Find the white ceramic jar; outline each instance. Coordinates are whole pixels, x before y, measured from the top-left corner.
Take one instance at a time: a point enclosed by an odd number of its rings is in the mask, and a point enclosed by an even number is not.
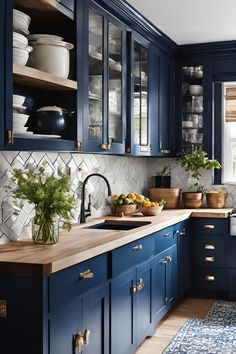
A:
[[[34,49],[30,56],[28,65],[32,67],[60,77],[67,78],[69,74],[70,68],[70,50],[74,48],[73,44],[62,41],[57,39],[49,38],[41,38],[32,43]]]

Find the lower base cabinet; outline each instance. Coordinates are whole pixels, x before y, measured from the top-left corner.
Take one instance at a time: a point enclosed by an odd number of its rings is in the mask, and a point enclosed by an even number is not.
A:
[[[62,310],[51,316],[49,323],[50,349],[50,353],[55,354],[75,354],[79,353],[86,354],[109,354],[109,283],[84,294],[68,306],[62,306]]]
[[[127,272],[122,274],[113,280],[111,284],[111,354],[129,354],[135,351],[136,347],[144,340],[146,336],[153,334],[154,328],[152,316],[153,284],[154,280],[153,276],[154,272],[154,265],[153,258],[147,261]]]
[[[162,252],[154,258],[154,270],[154,288],[153,292],[154,296],[153,304],[154,322],[157,323],[168,311],[176,300],[177,294],[177,249],[176,245],[174,245]]]

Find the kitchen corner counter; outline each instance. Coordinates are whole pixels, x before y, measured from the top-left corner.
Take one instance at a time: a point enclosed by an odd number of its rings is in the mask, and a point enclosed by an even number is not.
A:
[[[208,217],[227,218],[234,208],[226,209],[200,209],[196,210],[186,209],[165,210],[155,217],[145,217],[140,214],[134,214],[133,216],[120,218],[121,217],[109,216],[105,218],[100,218],[86,224],[78,225],[73,226],[70,232],[62,230],[60,233],[60,240],[57,244],[48,246],[35,244],[31,241],[19,241],[0,246],[0,275],[27,276],[46,276],[109,251],[122,246],[136,240],[187,219],[191,217]],[[105,220],[134,221],[147,221],[151,223],[129,231],[89,229],[88,227],[103,221]]]

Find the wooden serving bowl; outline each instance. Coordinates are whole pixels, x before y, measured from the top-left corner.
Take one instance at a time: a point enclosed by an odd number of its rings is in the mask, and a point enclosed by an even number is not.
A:
[[[112,205],[111,210],[112,210],[112,214],[120,215],[121,214],[126,215],[130,215],[137,212],[137,206],[136,204],[132,204],[130,205],[123,205],[119,206],[115,205]]]
[[[146,216],[155,216],[157,215],[162,211],[163,207],[163,206],[147,207],[141,206],[139,209],[142,214]]]

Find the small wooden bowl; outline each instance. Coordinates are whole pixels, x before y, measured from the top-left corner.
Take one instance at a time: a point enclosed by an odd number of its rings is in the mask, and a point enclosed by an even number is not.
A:
[[[130,205],[123,205],[119,206],[115,205],[112,205],[112,213],[118,215],[122,214],[125,215],[130,215],[137,212],[138,210],[137,211],[137,206],[136,204],[132,204]]]
[[[146,216],[155,216],[157,215],[162,211],[163,207],[163,206],[147,207],[141,206],[140,209],[139,209],[142,214]]]

